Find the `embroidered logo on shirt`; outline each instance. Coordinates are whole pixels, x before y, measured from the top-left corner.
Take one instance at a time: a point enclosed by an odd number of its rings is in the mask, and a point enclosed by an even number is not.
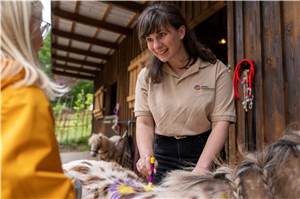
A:
[[[204,85],[202,85],[196,84],[194,87],[195,90],[206,89],[208,89],[208,86]]]
[[[194,86],[195,91],[196,90],[200,90],[201,88],[201,86],[197,84],[197,85]]]

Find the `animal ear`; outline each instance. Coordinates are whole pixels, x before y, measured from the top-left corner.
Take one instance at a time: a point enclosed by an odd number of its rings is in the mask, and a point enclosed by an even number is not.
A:
[[[98,140],[99,143],[102,143],[103,141],[104,140],[102,135],[99,135],[97,140]]]
[[[126,137],[128,133],[128,131],[126,129],[122,136],[122,139]]]

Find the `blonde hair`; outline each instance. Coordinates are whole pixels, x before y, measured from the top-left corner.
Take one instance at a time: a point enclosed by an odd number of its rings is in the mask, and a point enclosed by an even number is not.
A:
[[[47,75],[42,71],[40,62],[39,62],[37,54],[33,47],[30,26],[33,15],[38,12],[42,12],[43,7],[40,1],[0,1],[0,17],[1,21],[0,32],[0,59],[13,59],[15,62],[6,67],[1,66],[1,79],[5,79],[13,76],[20,72],[23,68],[25,71],[25,77],[21,80],[15,83],[14,86],[18,87],[32,85],[36,85],[42,89],[51,98],[57,96],[61,96],[69,90],[65,86],[59,85],[51,81]]]

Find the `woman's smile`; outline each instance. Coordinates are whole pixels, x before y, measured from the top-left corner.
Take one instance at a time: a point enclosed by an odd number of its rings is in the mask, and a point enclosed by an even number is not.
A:
[[[164,50],[157,51],[156,55],[157,54],[159,56],[163,56],[169,51],[166,49]]]

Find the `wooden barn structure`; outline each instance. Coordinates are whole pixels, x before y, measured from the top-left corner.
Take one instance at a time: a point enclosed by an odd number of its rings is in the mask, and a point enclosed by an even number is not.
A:
[[[194,29],[200,41],[205,44],[233,71],[236,64],[243,58],[253,59],[255,66],[254,91],[254,105],[252,110],[245,112],[240,101],[236,101],[237,115],[237,123],[230,128],[230,133],[226,147],[228,162],[233,165],[238,159],[241,153],[259,149],[280,137],[286,127],[293,122],[300,123],[300,2],[231,2],[215,1],[211,2],[199,1],[176,1],[175,4],[179,7],[189,23],[190,27]],[[133,106],[135,82],[139,71],[143,66],[147,57],[147,52],[142,52],[139,46],[135,25],[139,13],[151,2],[142,2],[134,1],[122,2],[112,1],[94,2],[88,1],[64,2],[57,1],[52,3],[52,42],[53,74],[93,80],[95,85],[95,95],[93,124],[95,133],[99,131],[109,134],[111,130],[109,123],[115,111],[116,104],[119,104],[119,119],[121,127],[134,126]]]

